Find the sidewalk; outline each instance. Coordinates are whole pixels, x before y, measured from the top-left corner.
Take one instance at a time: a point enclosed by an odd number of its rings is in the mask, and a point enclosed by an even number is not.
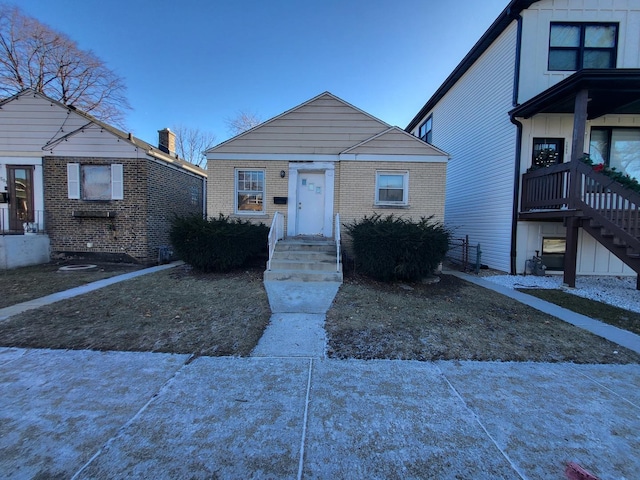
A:
[[[566,463],[575,461],[602,479],[636,478],[640,468],[640,365],[593,365],[443,361],[439,362],[328,360],[316,349],[324,343],[324,315],[338,286],[296,285],[266,285],[274,315],[265,335],[250,358],[204,357],[150,353],[0,349],[0,470],[3,478],[170,478],[276,478],[387,479],[392,478],[563,479]],[[511,290],[504,293],[527,303],[533,298]]]

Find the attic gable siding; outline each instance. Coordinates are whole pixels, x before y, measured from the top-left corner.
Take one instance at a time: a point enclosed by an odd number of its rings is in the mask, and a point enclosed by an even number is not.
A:
[[[68,113],[68,110],[41,98],[30,95],[25,95],[4,104],[0,110],[0,153],[18,153],[31,156],[42,157],[43,153],[42,146],[51,140],[64,135],[86,124],[87,120],[73,113]]]
[[[299,154],[337,154],[387,129],[387,125],[329,96],[322,96],[314,101],[293,110],[225,144],[215,148],[215,153]]]
[[[436,149],[416,139],[411,138],[406,134],[401,131],[395,130],[386,133],[366,142],[362,145],[348,150],[348,154],[363,154],[386,155],[426,155],[441,156],[444,163],[448,158]]]
[[[627,0],[610,0],[606,2],[595,0],[543,0],[535,3],[523,11],[522,54],[519,96],[518,102],[523,103],[534,96],[551,87],[574,73],[573,71],[548,71],[548,55],[550,22],[612,22],[619,23],[617,60],[617,68],[640,68],[640,2]]]

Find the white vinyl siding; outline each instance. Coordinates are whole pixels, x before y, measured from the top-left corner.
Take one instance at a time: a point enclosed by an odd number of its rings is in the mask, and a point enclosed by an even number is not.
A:
[[[512,100],[517,22],[513,22],[435,107],[432,113],[437,120],[433,126],[433,144],[451,155],[447,170],[445,222],[459,236],[469,235],[471,244],[481,243],[482,263],[499,270],[508,272],[510,268],[511,231],[514,182],[516,127],[510,121],[507,113],[512,107]]]

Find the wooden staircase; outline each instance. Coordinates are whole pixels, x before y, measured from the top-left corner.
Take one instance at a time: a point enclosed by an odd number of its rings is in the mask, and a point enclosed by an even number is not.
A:
[[[338,250],[334,239],[294,237],[277,241],[270,263],[270,267],[264,273],[264,281],[332,282],[343,282],[342,265],[337,256]]]

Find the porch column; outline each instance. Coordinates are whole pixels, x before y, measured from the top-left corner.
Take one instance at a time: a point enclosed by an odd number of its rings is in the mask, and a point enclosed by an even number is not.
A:
[[[572,216],[566,218],[566,246],[564,262],[564,272],[563,283],[570,287],[575,288],[576,280],[577,253],[578,243],[578,231],[580,223],[579,217]]]
[[[576,93],[574,112],[574,118],[572,144],[571,161],[580,160],[584,152],[584,141],[586,129],[588,97],[588,90],[584,89]]]

